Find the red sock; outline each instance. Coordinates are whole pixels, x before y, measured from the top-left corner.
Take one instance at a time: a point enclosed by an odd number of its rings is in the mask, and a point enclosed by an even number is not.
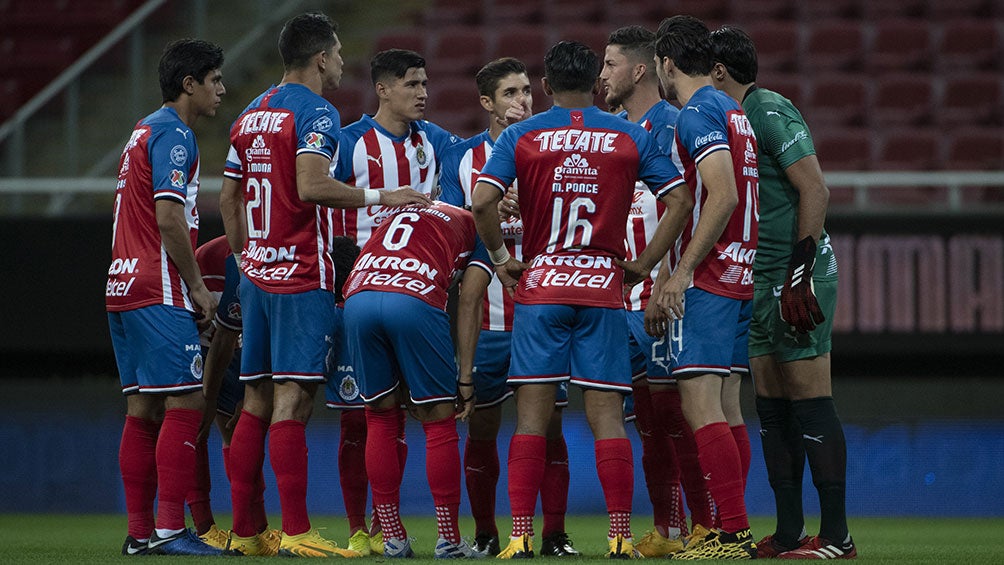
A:
[[[399,409],[397,412],[398,418],[397,453],[400,471],[403,476],[405,470],[408,452],[408,446],[406,440],[406,433],[407,413],[403,410]]]
[[[254,504],[257,494],[258,479],[262,472],[265,449],[265,439],[268,428],[268,422],[246,411],[242,411],[234,430],[229,451],[229,460],[231,494],[233,510],[233,533],[241,537],[249,537],[260,533],[255,515]]]
[[[356,409],[346,409],[341,411],[338,462],[340,484],[351,534],[364,528],[367,508],[368,482],[365,463],[366,429],[366,416],[364,410]]]
[[[176,530],[185,528],[185,497],[194,485],[195,475],[197,437],[202,418],[202,412],[198,410],[178,408],[167,409],[157,443],[156,451],[158,486],[156,528]]]
[[[229,459],[230,451],[230,446],[225,444],[222,448],[222,457],[225,473],[229,482],[230,479],[230,463]]]
[[[545,470],[546,437],[524,434],[514,434],[510,442],[508,461],[508,489],[513,520],[512,536],[517,537],[525,533],[533,535],[533,521],[538,493],[541,487]]]
[[[403,539],[407,534],[399,515],[400,485],[402,477],[401,466],[382,462],[399,460],[400,408],[396,407],[383,410],[378,410],[367,407],[365,413],[367,428],[366,453],[366,469],[373,495],[373,503],[385,538]]]
[[[608,536],[612,538],[619,534],[627,537],[631,537],[630,524],[630,517],[633,492],[633,465],[631,445],[627,438],[610,438],[612,439],[595,440],[594,445],[597,471],[603,491],[610,520]]]
[[[207,440],[203,439],[197,446],[194,488],[189,491],[186,498],[196,530],[199,535],[203,534],[215,523],[210,504],[211,481],[210,472]]]
[[[744,492],[747,483],[747,479],[751,461],[751,448],[747,429],[745,425],[730,426],[730,428],[738,449],[740,458],[742,473]]]
[[[263,467],[259,466],[255,480],[253,484],[253,495],[250,510],[250,515],[256,532],[262,532],[268,527],[268,521],[264,499],[265,485]]]
[[[545,460],[545,467],[540,495],[543,518],[542,536],[547,536],[557,532],[565,532],[565,516],[567,512],[568,493],[570,480],[567,445],[563,436],[556,439],[547,440]]]
[[[468,436],[466,441],[464,455],[464,470],[466,487],[475,524],[476,533],[489,533],[497,536],[498,531],[495,519],[496,490],[500,473],[500,465],[496,440],[476,440]]]
[[[457,522],[461,497],[461,467],[458,443],[459,439],[456,427],[456,419],[451,415],[439,420],[422,423],[426,438],[426,474],[435,505],[438,531],[440,537],[452,543],[460,543],[460,534]]]
[[[667,418],[657,419],[652,404],[648,386],[635,386],[633,389],[635,420],[639,432],[643,452],[641,459],[649,497],[652,504],[654,525],[665,530],[671,527],[680,528],[680,519],[682,500],[679,496],[679,466],[673,444],[667,432]]]
[[[717,422],[706,425],[695,431],[700,463],[707,479],[707,484],[717,506],[722,528],[727,532],[733,533],[749,527],[743,495],[743,480],[739,453],[727,422]]]
[[[128,521],[128,535],[136,539],[148,539],[154,528],[154,502],[157,490],[156,448],[159,426],[157,422],[127,415],[124,424],[119,453],[120,470],[124,488]]]
[[[704,481],[698,457],[696,442],[692,431],[682,414],[681,397],[677,388],[654,391],[651,395],[653,406],[659,406],[659,410],[654,411],[657,420],[666,430],[674,446],[680,471],[680,481],[686,497],[686,505],[690,511],[692,523],[709,528],[713,527],[715,520],[713,503]]]
[[[307,532],[311,528],[306,506],[307,488],[308,451],[305,434],[305,423],[295,420],[284,420],[272,424],[269,429],[269,448],[270,462],[275,475],[279,494],[282,518],[282,531],[287,535],[294,536]]]

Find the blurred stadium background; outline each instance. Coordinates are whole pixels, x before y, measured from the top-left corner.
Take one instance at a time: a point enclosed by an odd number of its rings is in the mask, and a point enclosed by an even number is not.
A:
[[[1004,4],[998,0],[370,0],[363,2],[328,0],[0,0],[0,256],[4,263],[0,383],[0,512],[124,512],[116,458],[123,409],[100,292],[107,268],[115,167],[132,125],[160,104],[155,65],[164,43],[188,35],[216,41],[227,51],[224,79],[228,92],[216,118],[196,123],[202,159],[202,242],[222,233],[216,200],[230,123],[253,96],[282,76],[274,41],[283,20],[305,9],[322,9],[339,22],[346,68],[341,89],[329,95],[347,124],[377,107],[367,72],[370,55],[389,46],[416,49],[429,60],[429,119],[465,137],[485,127],[472,73],[497,55],[518,55],[539,78],[546,48],[559,39],[580,39],[602,54],[608,32],[621,25],[640,23],[654,29],[665,16],[686,12],[703,18],[712,29],[725,22],[749,30],[759,48],[760,84],[789,96],[802,111],[810,126],[831,192],[829,229],[842,267],[834,341],[834,382],[850,449],[848,510],[851,515],[1004,516],[1004,220]],[[337,416],[318,407],[310,432],[312,512],[341,513],[336,470]],[[572,512],[601,512],[588,430],[574,397],[566,421],[576,488],[571,501]],[[748,491],[751,513],[769,516],[774,510],[760,455],[751,391],[744,391],[755,455]],[[412,426],[409,474],[414,484],[404,513],[429,513],[420,428]],[[219,510],[230,505],[218,450],[214,449],[214,484]],[[639,464],[635,509],[648,512]],[[534,79],[537,112],[549,104]],[[499,512],[508,511],[502,487]],[[269,510],[278,510],[270,487]]]

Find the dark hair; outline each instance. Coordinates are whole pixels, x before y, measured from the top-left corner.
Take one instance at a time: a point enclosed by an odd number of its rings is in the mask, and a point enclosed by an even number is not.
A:
[[[201,84],[209,72],[221,68],[224,60],[224,56],[222,48],[215,44],[206,41],[195,39],[179,39],[168,44],[165,48],[158,65],[159,80],[163,102],[172,102],[178,99],[183,91],[183,82],[186,76],[191,76]]]
[[[545,70],[545,75],[552,90],[556,92],[591,92],[595,86],[601,68],[599,56],[584,44],[573,41],[560,41],[550,48],[544,58]]]
[[[518,59],[511,57],[504,57],[492,61],[487,64],[478,71],[475,77],[479,92],[479,94],[493,98],[500,81],[505,77],[514,74],[526,74],[527,70],[525,64]]]
[[[757,55],[754,43],[749,35],[739,27],[723,26],[710,34],[715,62],[723,64],[731,77],[740,84],[747,84],[755,82],[758,70]]]
[[[424,58],[414,51],[399,49],[390,49],[377,53],[370,61],[372,84],[385,80],[389,76],[402,79],[410,68],[425,68],[426,62]]]
[[[305,67],[313,56],[320,52],[328,52],[336,43],[335,34],[337,30],[337,24],[326,15],[318,12],[309,12],[297,16],[287,21],[280,32],[278,43],[278,47],[285,69],[299,69]]]
[[[663,20],[659,27],[655,47],[656,53],[660,59],[667,57],[673,60],[675,65],[682,72],[689,76],[709,75],[714,65],[714,56],[710,39],[710,33],[706,25],[700,20],[692,16],[678,15]]]
[[[648,64],[652,63],[655,53],[654,42],[657,36],[645,27],[638,25],[632,25],[617,29],[610,34],[607,41],[607,45],[616,45],[627,55],[637,60],[641,60]]]

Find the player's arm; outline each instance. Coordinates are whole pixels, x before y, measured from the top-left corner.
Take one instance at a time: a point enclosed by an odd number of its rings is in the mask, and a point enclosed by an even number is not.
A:
[[[240,332],[217,323],[215,332],[208,348],[204,364],[203,379],[203,388],[206,401],[205,412],[198,436],[200,441],[206,437],[215,417],[219,394],[226,371],[233,358]]]
[[[473,377],[474,359],[483,319],[483,303],[486,290],[491,280],[492,274],[479,266],[471,265],[466,269],[461,282],[457,316],[457,349],[459,376],[458,381],[458,389],[464,398],[468,395],[475,394]],[[468,414],[461,413],[465,420]]]
[[[822,234],[829,198],[829,190],[826,184],[816,155],[806,155],[785,169],[785,173],[799,195],[798,220],[798,241],[810,236],[817,242]]]
[[[174,263],[187,286],[199,321],[200,330],[206,328],[215,315],[217,304],[203,282],[193,250],[183,202],[161,197],[155,201],[155,213],[163,246],[168,256]]]
[[[241,181],[233,178],[224,177],[220,195],[220,210],[228,243],[235,257],[240,257],[246,242],[247,235],[246,216],[244,212],[244,204]]]
[[[406,186],[391,190],[361,189],[350,186],[331,177],[329,173],[330,159],[321,154],[306,152],[296,156],[296,174],[298,195],[303,201],[335,208],[358,208],[371,205],[398,206],[411,204],[428,205],[432,203],[431,198]]]
[[[785,173],[799,195],[797,241],[793,249],[785,283],[780,298],[781,317],[798,331],[804,333],[809,332],[825,319],[813,291],[811,282],[815,260],[817,243],[822,233],[829,196],[817,157],[811,154],[798,160],[785,169]]]
[[[515,287],[522,272],[527,268],[526,264],[512,257],[505,245],[499,221],[499,203],[504,193],[495,186],[480,180],[475,186],[472,196],[472,209],[478,233],[489,252],[490,257],[501,282],[505,288],[510,289]]]

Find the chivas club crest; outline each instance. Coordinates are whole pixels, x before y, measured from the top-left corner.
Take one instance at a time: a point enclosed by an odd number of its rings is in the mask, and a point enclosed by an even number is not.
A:
[[[339,386],[339,394],[344,400],[349,401],[354,400],[359,397],[360,392],[358,386],[354,377],[350,375],[343,376],[343,378]]]
[[[419,166],[425,167],[427,163],[427,157],[426,153],[422,144],[418,144],[416,147],[416,156]]]

